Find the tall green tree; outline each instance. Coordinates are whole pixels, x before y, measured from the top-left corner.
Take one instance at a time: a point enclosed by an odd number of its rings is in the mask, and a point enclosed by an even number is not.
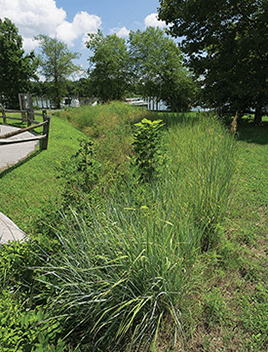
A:
[[[41,73],[45,76],[46,80],[49,84],[49,94],[52,99],[57,105],[58,108],[60,108],[62,97],[66,94],[67,90],[67,81],[70,76],[71,75],[81,70],[81,66],[73,64],[73,60],[77,59],[81,56],[78,52],[73,53],[68,49],[67,45],[60,41],[56,38],[51,38],[45,35],[40,35],[34,38],[40,41],[41,55],[39,55],[39,64],[41,68]]]
[[[143,97],[156,99],[157,103],[161,100],[165,101],[168,107],[175,111],[179,111],[186,110],[193,100],[195,89],[191,75],[187,69],[182,64],[183,59],[181,51],[174,41],[166,35],[164,31],[159,28],[148,27],[145,31],[138,30],[135,32],[131,31],[129,37],[129,47],[132,66],[132,76],[138,88],[138,90]]]
[[[188,57],[188,63],[198,77],[202,77],[203,85],[204,100],[211,106],[220,108],[224,105],[231,110],[242,112],[249,108],[255,109],[255,122],[260,124],[263,108],[268,104],[268,33],[267,29],[268,23],[268,0],[160,0],[159,18],[170,24],[169,32],[176,37],[183,37],[181,47]]]
[[[130,84],[129,71],[129,56],[124,38],[120,38],[115,34],[104,36],[100,30],[95,34],[89,34],[89,40],[87,43],[87,47],[92,51],[92,55],[89,59],[90,65],[88,72],[90,77],[92,89],[92,93],[104,101],[115,100],[119,100],[123,98]]]
[[[22,37],[20,36],[16,27],[7,17],[3,20],[0,19],[0,94],[4,97],[3,100],[4,104],[9,108],[17,109],[19,105],[18,93],[28,93],[31,86],[30,82],[31,78],[36,78],[35,73],[36,66],[35,63],[35,54],[32,52],[26,56],[22,47],[23,43]]]
[[[90,83],[90,82],[89,78],[81,77],[83,78],[79,78],[79,80],[69,80],[68,83],[67,87],[69,96],[76,96],[85,98],[91,96]]]

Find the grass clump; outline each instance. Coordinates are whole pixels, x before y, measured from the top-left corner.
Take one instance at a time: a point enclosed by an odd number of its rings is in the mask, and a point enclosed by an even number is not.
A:
[[[234,185],[237,159],[235,140],[214,116],[205,116],[197,121],[186,121],[170,129],[168,133],[168,157],[171,161],[169,168],[171,174],[179,183],[174,190],[175,195],[181,207],[185,209],[195,224],[205,229],[201,245],[203,252],[218,245],[221,224],[227,213]]]
[[[180,311],[185,296],[193,284],[191,280],[191,269],[197,249],[193,243],[200,235],[197,229],[191,231],[186,223],[172,223],[166,220],[172,214],[163,214],[161,207],[152,212],[145,208],[134,209],[119,203],[108,202],[106,212],[87,209],[91,214],[91,223],[73,211],[72,221],[68,216],[66,230],[58,234],[64,250],[61,256],[50,257],[48,264],[39,269],[46,285],[50,285],[58,293],[49,299],[50,315],[55,311],[60,315],[54,316],[55,321],[60,316],[65,317],[66,334],[70,334],[74,345],[80,345],[82,350],[109,350],[113,347],[119,350],[123,348],[147,350],[156,340],[162,321],[168,317],[173,323],[174,344],[177,336],[183,336],[184,331]]]

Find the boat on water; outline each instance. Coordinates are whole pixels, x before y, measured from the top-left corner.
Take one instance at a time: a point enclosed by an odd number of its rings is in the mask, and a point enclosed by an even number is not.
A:
[[[148,103],[146,102],[141,98],[126,98],[125,101],[126,104],[138,106],[143,106],[148,107]]]

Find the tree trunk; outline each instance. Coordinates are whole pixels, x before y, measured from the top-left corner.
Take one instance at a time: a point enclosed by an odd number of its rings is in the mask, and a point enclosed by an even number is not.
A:
[[[261,106],[257,106],[255,110],[254,120],[254,124],[256,125],[260,125],[262,121],[262,108]]]
[[[61,97],[58,91],[57,94],[57,108],[60,109],[61,109]]]

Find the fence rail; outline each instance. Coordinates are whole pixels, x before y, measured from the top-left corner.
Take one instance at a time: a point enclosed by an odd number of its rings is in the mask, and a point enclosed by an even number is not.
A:
[[[0,136],[0,146],[9,144],[20,143],[39,140],[40,146],[40,150],[46,150],[48,145],[48,141],[50,121],[50,117],[48,117],[46,110],[42,110],[42,114],[38,113],[34,113],[33,111],[29,110],[14,110],[4,109],[2,106],[0,109],[0,118],[3,117],[3,123],[6,125],[7,119],[18,120],[23,122],[27,122],[28,127],[19,129],[19,130],[7,133],[7,134]],[[36,136],[21,140],[7,140],[7,138],[29,131],[43,126],[43,130],[42,135]],[[12,116],[7,116],[6,113],[21,113],[21,118]],[[39,122],[34,120],[34,116],[43,116],[43,122]],[[27,114],[27,119],[25,119],[25,114]]]

